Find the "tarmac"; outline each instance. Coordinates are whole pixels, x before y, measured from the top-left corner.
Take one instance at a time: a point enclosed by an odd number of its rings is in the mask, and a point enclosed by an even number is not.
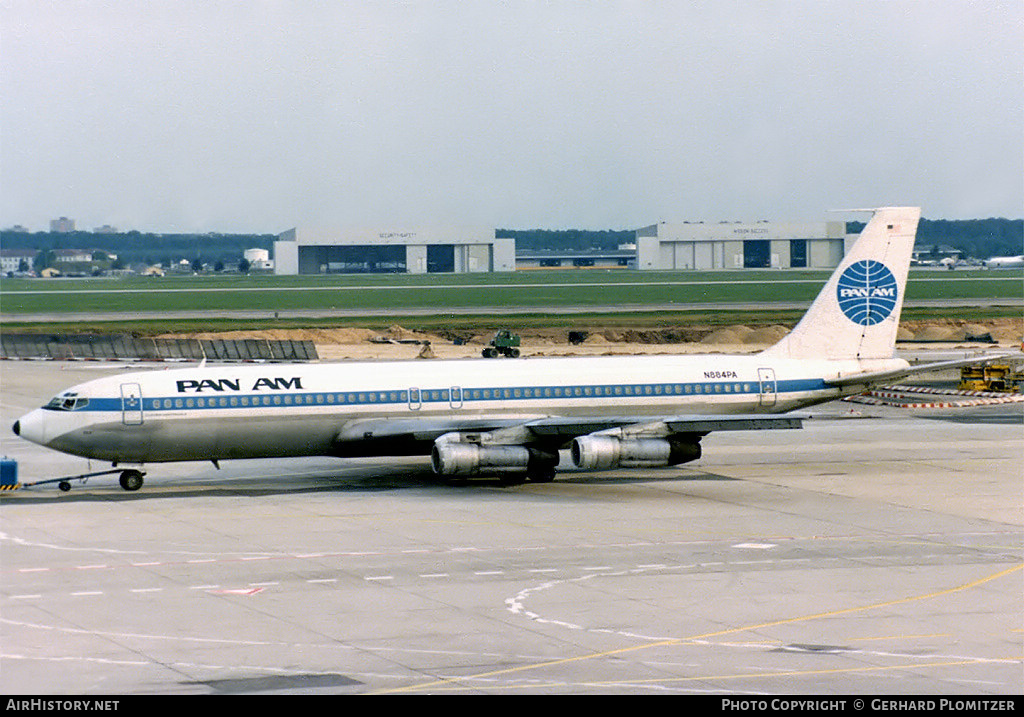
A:
[[[1024,690],[1024,428],[1021,404],[921,409],[837,403],[816,408],[802,430],[710,434],[700,461],[673,468],[585,473],[566,469],[551,483],[503,487],[488,477],[455,486],[432,475],[427,459],[303,459],[152,465],[140,492],[122,492],[115,477],[97,477],[63,494],[52,483],[0,494],[0,690],[7,695],[262,694],[383,694],[1020,695]],[[9,432],[14,419],[65,387],[124,367],[64,362],[3,362],[0,452],[17,460],[22,483],[110,468],[36,447]]]

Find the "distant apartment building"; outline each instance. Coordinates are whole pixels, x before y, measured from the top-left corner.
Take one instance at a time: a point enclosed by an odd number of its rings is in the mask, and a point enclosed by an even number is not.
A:
[[[0,249],[0,274],[15,273],[22,269],[22,262],[25,262],[25,266],[28,270],[32,269],[34,260],[38,252],[33,249]]]
[[[109,225],[102,225],[104,226],[97,227],[93,229],[93,233],[98,234],[117,234],[118,232],[117,228],[113,226]]]
[[[66,217],[62,217],[50,221],[50,232],[61,233],[75,232],[75,221]]]

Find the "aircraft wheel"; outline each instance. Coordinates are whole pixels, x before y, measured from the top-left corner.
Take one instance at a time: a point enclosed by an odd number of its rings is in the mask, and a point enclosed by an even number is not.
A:
[[[555,478],[556,472],[552,469],[550,470],[541,471],[534,473],[532,473],[528,476],[530,481],[536,483],[547,483],[552,482]]]
[[[119,481],[122,488],[127,491],[137,491],[143,484],[143,475],[140,471],[132,470],[126,470],[121,473]]]
[[[559,460],[557,453],[548,452],[535,449],[531,449],[530,460],[527,469],[527,477],[531,482],[540,483],[547,483],[552,482],[555,478],[556,470]]]

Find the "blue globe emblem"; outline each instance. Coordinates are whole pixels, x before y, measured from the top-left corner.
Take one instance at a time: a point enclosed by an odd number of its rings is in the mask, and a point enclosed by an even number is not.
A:
[[[841,309],[845,316],[855,323],[862,326],[872,326],[886,319],[895,308],[898,296],[898,285],[892,272],[882,263],[874,260],[861,260],[852,264],[843,271],[838,281],[837,290],[837,298]]]

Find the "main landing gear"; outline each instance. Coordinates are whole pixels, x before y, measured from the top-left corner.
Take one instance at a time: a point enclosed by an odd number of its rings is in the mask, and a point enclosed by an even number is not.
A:
[[[124,491],[136,491],[142,487],[145,472],[135,469],[127,469],[117,468],[109,470],[87,473],[68,477],[46,480],[23,484],[23,487],[28,487],[45,484],[56,483],[58,488],[63,492],[71,491],[71,481],[80,481],[84,484],[90,478],[105,475],[120,474],[119,482]]]
[[[551,482],[555,479],[558,460],[557,455],[552,456],[539,453],[534,454],[534,459],[525,472],[512,472],[500,473],[498,478],[499,484],[506,487],[520,485],[528,481],[534,483],[546,483]]]

